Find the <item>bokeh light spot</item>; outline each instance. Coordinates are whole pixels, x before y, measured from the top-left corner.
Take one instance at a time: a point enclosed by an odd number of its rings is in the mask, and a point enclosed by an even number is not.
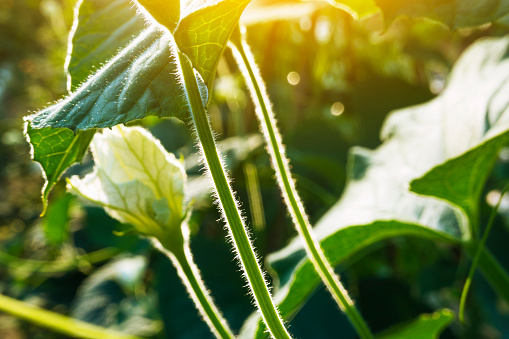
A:
[[[331,107],[330,111],[332,115],[337,116],[341,115],[344,112],[345,108],[344,104],[340,102],[335,102]]]
[[[299,73],[292,71],[287,75],[287,79],[288,83],[295,86],[296,85],[300,82],[301,79]]]

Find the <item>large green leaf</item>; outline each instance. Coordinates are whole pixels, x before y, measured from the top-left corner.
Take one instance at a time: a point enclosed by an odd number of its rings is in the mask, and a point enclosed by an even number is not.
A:
[[[130,2],[125,0],[115,0],[111,1],[99,0],[81,0],[75,8],[75,21],[66,62],[66,66],[69,76],[68,86],[70,90],[74,90],[104,63],[116,55],[119,49],[123,48],[145,28],[145,20],[138,15]]]
[[[382,9],[387,22],[393,22],[398,16],[421,17],[425,17],[442,22],[452,28],[475,26],[496,21],[509,13],[509,1],[505,0],[417,0],[410,1],[406,0],[375,0],[376,4]]]
[[[62,127],[74,130],[87,130],[93,128],[104,128],[141,119],[149,115],[153,115],[161,117],[174,117],[183,118],[187,110],[187,103],[183,89],[176,74],[178,72],[176,58],[173,49],[175,45],[171,35],[149,27],[116,56],[92,76],[81,86],[67,97],[54,105],[39,112],[31,117],[32,128],[57,127]]]
[[[340,263],[362,249],[379,241],[397,236],[413,236],[435,240],[440,240],[454,243],[459,240],[445,233],[430,229],[417,224],[406,223],[394,220],[385,220],[341,228],[323,240],[323,234],[316,234],[321,240],[321,245],[330,262],[336,265]],[[269,261],[273,269],[278,273],[280,284],[275,293],[274,297],[283,318],[290,319],[294,316],[321,281],[312,264],[307,258],[304,250],[298,241],[294,240],[289,246],[271,255]],[[242,336],[260,338],[265,338],[267,334],[258,314],[253,314],[242,329]]]
[[[399,112],[391,117],[392,121],[403,125],[405,120],[424,115],[436,115],[435,128],[441,132],[440,138],[432,141],[428,147],[440,150],[436,160],[439,165],[433,168],[421,178],[417,178],[410,183],[410,189],[417,193],[433,196],[450,201],[462,208],[469,217],[474,228],[478,221],[478,203],[483,185],[496,159],[498,152],[509,140],[509,46],[509,36],[502,39],[490,39],[479,42],[470,48],[459,61],[452,74],[450,83],[444,93],[429,104]]]
[[[75,19],[65,66],[68,73],[68,88],[74,90],[94,72],[98,66],[115,55],[119,48],[123,47],[134,38],[133,34],[141,31],[145,24],[144,20],[136,16],[132,6],[126,6],[126,0],[107,1],[101,0],[84,0],[77,3],[75,10]],[[73,164],[81,161],[94,134],[92,130],[85,133],[80,132],[76,134],[65,128],[53,128],[33,129],[28,122],[27,135],[33,147],[33,160],[40,163],[45,174],[46,183],[43,188],[42,196],[43,204],[43,214],[46,209],[48,196],[52,188],[66,169]]]
[[[342,198],[316,225],[315,232],[332,264],[336,265],[362,248],[387,237],[402,235],[411,235],[449,241],[469,241],[471,222],[478,212],[475,202],[479,200],[480,189],[484,183],[499,149],[509,136],[509,37],[497,39],[485,39],[473,45],[459,61],[452,73],[448,88],[442,95],[427,104],[394,112],[385,123],[382,134],[384,143],[374,151],[354,147],[349,160],[349,181]],[[295,238],[287,247],[269,257],[269,262],[278,273],[283,283],[276,292],[276,298],[284,317],[292,317],[320,281],[311,264],[305,256],[301,243]],[[245,331],[256,331],[261,337],[263,330],[254,316]],[[409,191],[411,181],[413,190],[436,197],[420,196]]]
[[[28,118],[28,138],[37,142],[32,144],[34,160],[40,162],[47,177],[47,182],[43,190],[43,201],[46,207],[47,196],[55,183],[69,165],[81,161],[94,132],[73,135],[67,128],[75,131],[108,127],[140,119],[149,115],[184,118],[187,108],[187,104],[178,73],[177,64],[173,52],[176,48],[173,38],[169,32],[154,24],[142,31],[145,23],[136,13],[130,1],[126,0],[107,1],[103,0],[81,0],[76,7],[74,29],[66,65],[69,75],[69,86],[74,92],[54,105],[43,110]],[[181,50],[189,50],[193,65],[202,73],[207,75],[206,80],[210,88],[215,68],[233,28],[248,1],[225,0],[215,3],[189,2],[182,20],[182,28],[178,29]],[[50,143],[42,143],[37,140],[58,141],[59,145],[47,147]],[[200,46],[206,46],[204,50]]]

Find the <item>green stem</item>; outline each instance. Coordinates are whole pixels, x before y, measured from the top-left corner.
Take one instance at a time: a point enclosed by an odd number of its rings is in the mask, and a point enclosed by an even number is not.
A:
[[[77,268],[80,269],[88,267],[92,264],[107,260],[119,252],[114,248],[106,248],[97,251],[71,258],[53,261],[44,261],[25,259],[20,259],[3,252],[0,252],[0,265],[3,265],[15,271],[43,274],[53,274],[66,272]]]
[[[459,317],[460,322],[465,323],[464,315],[465,311],[466,301],[475,271],[480,262],[481,256],[484,252],[484,261],[485,269],[488,268],[488,279],[492,279],[494,275],[499,272],[495,264],[498,264],[493,256],[487,256],[484,251],[485,245],[492,227],[503,197],[509,186],[506,186],[502,191],[499,199],[496,205],[492,210],[481,240],[476,247],[475,254],[473,258],[473,261],[466,279],[460,300]],[[506,272],[502,270],[502,272]]]
[[[179,59],[184,78],[185,88],[198,138],[200,141],[206,164],[210,172],[224,217],[229,227],[234,245],[237,251],[240,262],[245,275],[263,319],[273,337],[277,339],[284,338],[291,338],[284,325],[273,302],[244,224],[235,200],[219,155],[204,106],[201,99],[200,92],[194,71],[190,62],[184,54],[179,53]]]
[[[177,270],[179,275],[187,289],[197,308],[207,324],[217,338],[227,339],[231,339],[235,338],[226,321],[219,310],[215,305],[209,293],[200,276],[200,272],[192,259],[192,255],[187,240],[181,248],[175,248],[170,251],[162,250],[172,261]]]
[[[22,319],[63,334],[77,338],[91,338],[114,339],[136,339],[136,337],[114,331],[91,324],[78,320],[64,316],[60,314],[45,310],[38,307],[0,294],[0,311],[7,313]]]
[[[247,192],[248,192],[248,198],[254,229],[260,231],[265,229],[265,216],[258,177],[258,172],[256,166],[248,159],[243,160],[243,171],[245,176]],[[244,126],[243,112],[236,100],[227,100],[228,107],[233,116],[234,122],[235,133],[246,141],[246,134]]]
[[[291,177],[289,166],[273,112],[270,108],[270,102],[252,55],[246,43],[242,39],[238,30],[232,38],[234,55],[240,67],[251,93],[263,134],[266,140],[267,146],[280,188],[286,204],[300,237],[304,240],[306,251],[317,272],[340,307],[345,313],[361,338],[373,338],[368,326],[358,311],[324,254],[312,231],[312,229],[302,203],[295,188],[295,184]]]

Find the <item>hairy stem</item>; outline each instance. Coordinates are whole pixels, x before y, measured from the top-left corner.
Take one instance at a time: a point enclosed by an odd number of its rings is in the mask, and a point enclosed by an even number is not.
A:
[[[235,200],[219,155],[204,106],[201,99],[200,92],[194,71],[190,62],[184,54],[179,53],[180,64],[183,72],[186,93],[188,98],[193,120],[205,159],[206,166],[210,172],[216,193],[219,199],[219,203],[230,231],[234,245],[256,304],[260,311],[263,319],[273,337],[278,339],[290,337],[274,304],[245,227]]]
[[[116,339],[136,339],[136,337],[114,331],[91,324],[56,313],[42,309],[36,306],[0,294],[0,311],[7,313],[38,325],[69,336],[77,338],[93,338]]]
[[[239,30],[232,37],[232,49],[251,93],[256,110],[256,114],[260,122],[261,128],[266,141],[268,150],[276,175],[277,181],[281,189],[283,197],[297,230],[305,245],[306,251],[317,272],[340,307],[345,313],[361,338],[373,338],[368,326],[358,311],[324,254],[318,242],[315,238],[307,216],[292,179],[289,167],[289,163],[285,156],[284,148],[264,85],[258,70],[248,46],[241,38]]]
[[[222,339],[231,339],[235,338],[231,329],[219,310],[215,305],[213,300],[208,291],[201,278],[199,270],[193,260],[192,254],[189,247],[189,243],[186,239],[180,247],[172,246],[171,250],[166,248],[162,245],[160,250],[169,257],[176,268],[179,275],[187,289],[192,299],[201,315],[215,336]]]

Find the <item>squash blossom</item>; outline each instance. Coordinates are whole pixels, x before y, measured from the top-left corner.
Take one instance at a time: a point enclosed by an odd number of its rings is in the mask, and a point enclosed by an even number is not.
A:
[[[103,207],[109,215],[121,222],[131,224],[139,234],[156,238],[165,245],[174,241],[181,242],[182,236],[181,225],[186,216],[185,195],[187,177],[182,162],[176,159],[174,155],[166,151],[158,140],[153,137],[147,130],[139,127],[127,127],[119,125],[110,130],[106,129],[101,133],[97,133],[94,137],[91,144],[92,152],[95,162],[94,171],[81,179],[77,175],[68,179],[68,189],[73,193],[95,204]]]

